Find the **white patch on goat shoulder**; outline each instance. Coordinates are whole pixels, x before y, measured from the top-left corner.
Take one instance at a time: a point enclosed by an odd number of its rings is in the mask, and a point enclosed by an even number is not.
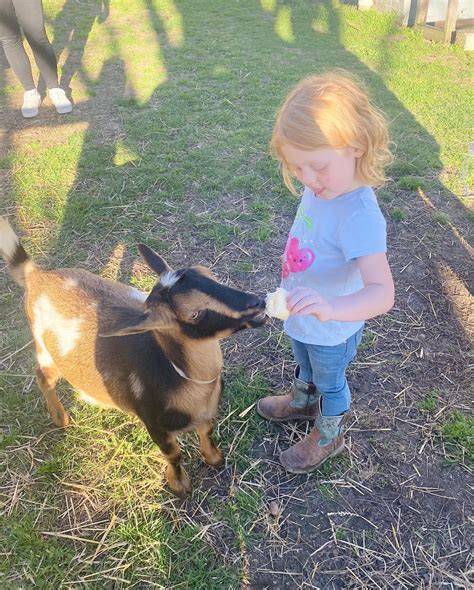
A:
[[[167,272],[161,277],[160,282],[160,284],[164,287],[172,287],[177,281],[179,277],[178,276],[175,272],[169,271],[171,272]]]
[[[129,381],[131,389],[136,399],[141,399],[142,396],[144,391],[144,386],[138,375],[132,372],[129,376]]]
[[[40,348],[46,351],[43,336],[46,331],[51,331],[56,338],[60,355],[65,356],[74,349],[76,343],[81,335],[80,326],[83,322],[83,318],[66,318],[55,308],[50,298],[46,295],[41,295],[35,302],[33,306],[33,313],[34,317],[33,326],[33,334]]]
[[[143,302],[146,300],[147,296],[146,294],[136,289],[132,288],[130,290],[130,294],[133,299]]]

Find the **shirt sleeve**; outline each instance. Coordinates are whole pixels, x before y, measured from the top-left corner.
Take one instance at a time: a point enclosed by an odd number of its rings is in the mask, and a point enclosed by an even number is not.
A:
[[[386,252],[386,222],[378,206],[367,208],[355,212],[351,215],[341,224],[339,237],[341,249],[346,260],[349,261],[359,257],[373,254]]]

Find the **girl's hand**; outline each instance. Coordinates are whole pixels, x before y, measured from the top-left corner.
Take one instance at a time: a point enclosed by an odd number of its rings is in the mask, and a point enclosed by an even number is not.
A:
[[[312,315],[321,321],[326,321],[332,319],[333,312],[333,308],[330,302],[325,299],[315,290],[305,287],[297,287],[287,294],[287,305],[290,315]]]

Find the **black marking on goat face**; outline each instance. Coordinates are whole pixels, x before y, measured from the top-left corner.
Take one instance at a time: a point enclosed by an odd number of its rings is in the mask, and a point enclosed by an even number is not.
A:
[[[215,337],[222,338],[242,329],[260,326],[265,322],[266,317],[264,313],[265,301],[257,296],[222,285],[212,278],[212,274],[207,269],[194,267],[187,269],[182,269],[167,275],[154,287],[147,300],[146,307],[150,309],[166,306],[174,315],[183,333],[189,337],[197,339]]]
[[[177,284],[177,293],[184,295],[194,291],[202,296],[206,296],[216,302],[217,305],[225,306],[230,313],[235,312],[238,314],[247,313],[261,308],[262,303],[262,299],[256,295],[226,286],[203,273],[203,271],[195,268],[191,268],[184,271],[176,271],[182,273]]]
[[[189,322],[190,318],[193,326],[198,327],[207,335],[218,334],[227,335],[238,330],[263,324],[266,316],[263,312],[265,305],[264,300],[256,295],[242,291],[220,284],[213,276],[208,269],[197,267],[185,271],[178,283],[179,289],[176,290],[176,300],[185,301],[188,308],[187,317],[179,319]]]
[[[241,317],[237,318],[230,317],[224,314],[208,309],[203,312],[203,314],[197,323],[191,323],[178,320],[180,326],[183,333],[188,337],[194,339],[202,339],[214,337],[222,338],[244,329],[262,326],[265,322],[265,317],[263,312],[258,313],[246,314]]]

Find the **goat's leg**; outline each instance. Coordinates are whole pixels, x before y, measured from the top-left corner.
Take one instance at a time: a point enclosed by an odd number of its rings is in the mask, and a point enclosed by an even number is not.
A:
[[[200,451],[207,464],[217,467],[223,463],[224,459],[223,453],[215,444],[212,437],[213,431],[213,422],[210,421],[203,424],[197,428],[200,444]]]
[[[176,437],[171,433],[162,430],[153,425],[144,423],[148,432],[153,441],[157,444],[164,456],[167,462],[166,476],[171,489],[174,493],[180,497],[186,497],[192,490],[192,483],[190,478],[181,464],[181,451],[176,441]]]
[[[56,391],[56,384],[60,376],[56,368],[54,367],[43,367],[37,366],[36,374],[38,385],[46,401],[49,413],[54,424],[59,427],[65,427],[69,425],[70,419],[62,404],[59,400]]]

